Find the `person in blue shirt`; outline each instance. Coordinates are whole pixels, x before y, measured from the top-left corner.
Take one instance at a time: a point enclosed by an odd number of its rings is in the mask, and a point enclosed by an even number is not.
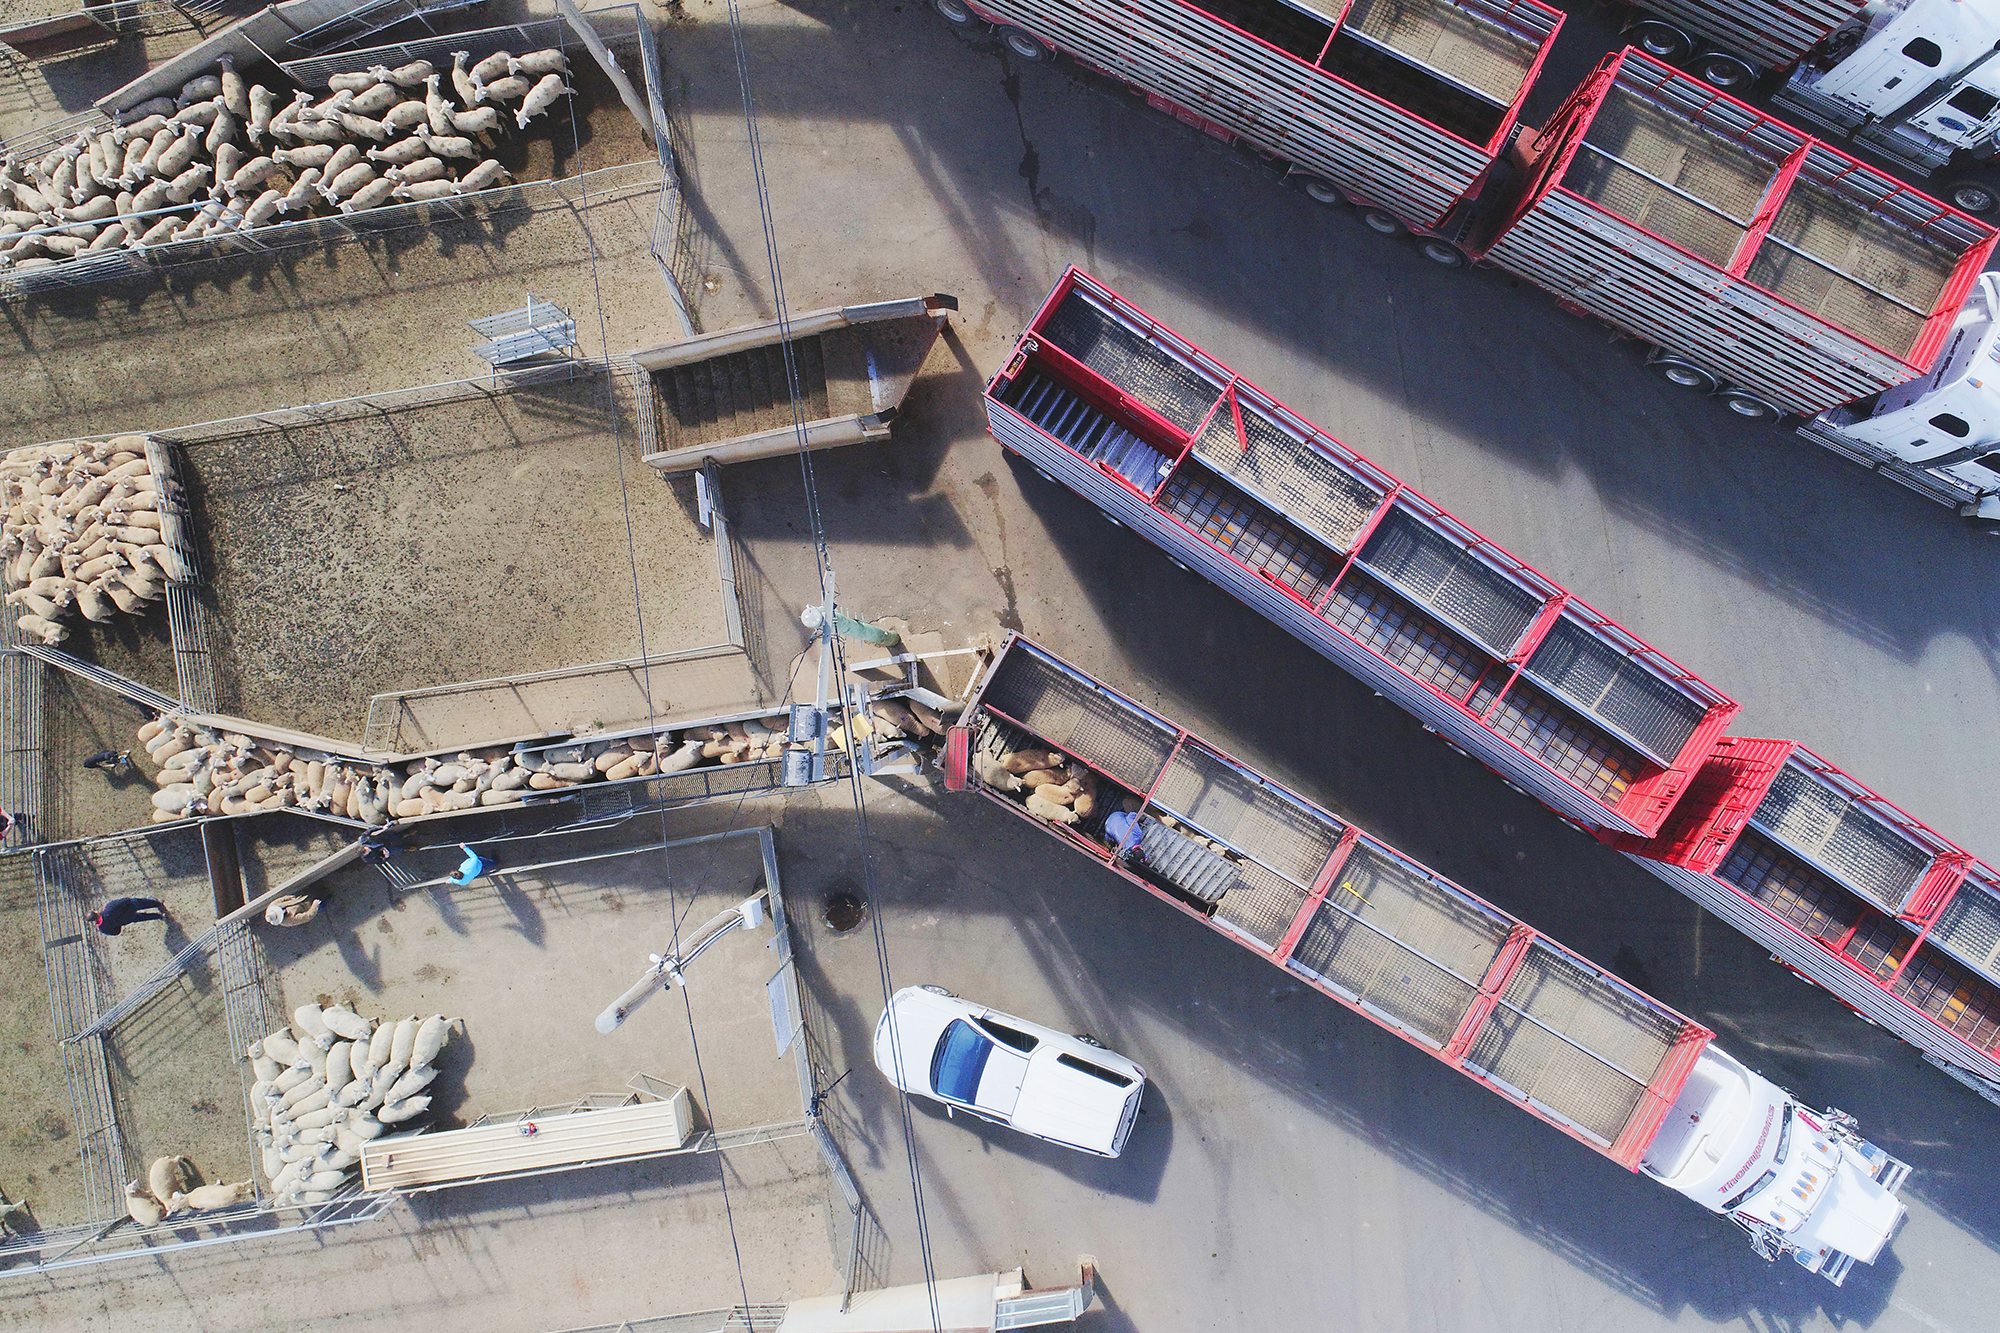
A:
[[[491,869],[492,863],[482,857],[468,844],[460,844],[460,849],[465,855],[456,873],[449,877],[451,883],[458,886],[468,886]]]
[[[108,936],[118,936],[125,926],[142,922],[168,920],[168,915],[163,904],[157,899],[134,897],[121,897],[109,901],[100,909],[89,914],[90,923],[101,933]]]

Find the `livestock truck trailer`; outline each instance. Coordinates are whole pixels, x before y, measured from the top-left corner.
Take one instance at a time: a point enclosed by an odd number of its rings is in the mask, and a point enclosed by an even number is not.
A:
[[[1372,229],[1412,232],[1423,255],[1448,267],[1490,262],[1648,345],[1654,371],[1751,419],[1803,421],[1810,437],[1988,525],[2000,525],[2000,458],[1985,469],[1977,436],[1848,429],[1875,416],[1882,396],[1929,373],[1948,342],[1964,342],[1960,313],[1997,239],[1993,228],[1633,47],[1606,57],[1538,131],[1518,120],[1562,17],[1534,0],[1360,0],[1317,7],[1293,0],[932,0],[937,11],[959,26],[992,24],[1017,56],[1044,60],[1059,52],[1142,93],[1150,104],[1222,140],[1247,146],[1324,204],[1352,203]],[[1939,411],[1920,402],[1897,420],[1926,422]],[[2000,449],[2000,402],[1987,439]]]
[[[1909,1168],[1860,1137],[1853,1119],[1836,1110],[1813,1111],[1712,1044],[1712,1033],[1447,879],[1021,637],[1010,635],[946,745],[946,787],[980,792],[1130,883],[1252,952],[1596,1152],[1730,1219],[1767,1260],[1783,1255],[1839,1285],[1857,1262],[1872,1263],[1905,1215],[1896,1194]],[[1038,802],[1007,762],[1048,763],[1052,752],[1086,779],[1095,805]]]
[[[1453,745],[1592,836],[1617,846],[1987,1098],[2000,1102],[2000,875],[1800,746],[1724,736],[1739,707],[1731,698],[1074,267],[1062,276],[984,393],[990,430],[1004,448],[1340,665]]]

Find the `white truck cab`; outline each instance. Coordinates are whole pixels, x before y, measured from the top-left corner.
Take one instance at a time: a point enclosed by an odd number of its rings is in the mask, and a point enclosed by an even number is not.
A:
[[[1855,420],[1846,408],[1825,415],[1814,424],[1845,439],[1947,480],[1963,495],[1959,511],[1968,517],[2000,523],[2000,273],[1983,274],[1963,308],[1931,372],[1879,395],[1867,416]]]
[[[1784,1091],[1712,1046],[1703,1053],[1640,1166],[1647,1174],[1748,1231],[1754,1248],[1769,1260],[1788,1253],[1799,1265],[1839,1285],[1856,1262],[1872,1264],[1907,1212],[1895,1194],[1909,1168],[1854,1133],[1852,1120],[1840,1112],[1810,1112]]]

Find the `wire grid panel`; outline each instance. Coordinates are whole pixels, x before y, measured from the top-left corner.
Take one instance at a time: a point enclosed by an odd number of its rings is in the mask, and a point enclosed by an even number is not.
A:
[[[1296,945],[1286,966],[1320,981],[1430,1047],[1441,1050],[1458,1028],[1477,994],[1477,987],[1349,914],[1323,905]]]
[[[0,749],[0,809],[13,815],[16,823],[0,840],[0,850],[15,850],[41,839],[44,745],[44,696],[47,684],[43,661],[28,654],[0,649],[0,738],[4,738],[4,749]],[[0,613],[11,633],[12,619]]]
[[[1254,861],[1246,860],[1235,864],[1236,878],[1224,891],[1214,915],[1215,920],[1262,944],[1266,949],[1276,949],[1310,896],[1308,889]]]
[[[1406,509],[1397,506],[1385,516],[1367,542],[1360,557],[1379,576],[1454,623],[1501,656],[1505,656],[1536,617],[1545,599],[1507,577]]]
[[[983,698],[986,704],[1018,722],[1049,743],[1085,760],[1138,793],[1149,791],[1175,744],[1176,733],[1105,692],[1094,688],[1016,645],[990,678]]]
[[[173,582],[167,585],[166,598],[177,685],[182,705],[195,712],[214,713],[217,709],[213,667],[206,629],[207,614],[195,589],[187,583]]]
[[[1717,878],[1737,888],[1768,911],[1814,939],[1835,944],[1848,935],[1864,914],[1861,902],[1828,877],[1753,829],[1746,828],[1738,837],[1724,861],[1714,872]]]
[[[1933,859],[1933,854],[1873,818],[1855,802],[1819,782],[1795,764],[1787,762],[1752,816],[1753,822],[1798,853],[1821,866],[1849,888],[1892,913],[1899,911]]]
[[[1339,551],[1345,552],[1382,499],[1383,490],[1356,477],[1307,441],[1301,440],[1262,413],[1239,392],[1238,403],[1244,434],[1237,436],[1235,418],[1227,403],[1219,404],[1194,444],[1195,456],[1240,484]]]
[[[1497,24],[1478,11],[1442,0],[1354,0],[1342,24],[1343,30],[1362,34],[1418,64],[1474,90],[1502,106],[1510,105],[1519,94],[1540,51],[1541,41]]]
[[[1364,570],[1352,567],[1335,589],[1323,611],[1328,622],[1418,680],[1426,682],[1453,699],[1465,700],[1494,663],[1488,654]]]
[[[1324,910],[1334,910],[1362,921],[1469,982],[1482,979],[1505,942],[1512,924],[1490,909],[1449,888],[1418,867],[1364,841],[1355,846],[1328,889]]]
[[[1291,589],[1308,603],[1316,603],[1325,593],[1337,573],[1331,551],[1320,541],[1236,487],[1195,468],[1181,468],[1171,475],[1159,498],[1160,507],[1244,563]]]
[[[1991,1051],[2000,1045],[2000,989],[1968,972],[1955,958],[1919,946],[1911,932],[1886,917],[1870,917],[1842,952],[1883,984],[1889,991],[1981,1051]],[[1917,956],[1903,961],[1913,948]]]
[[[80,851],[71,846],[36,853],[37,906],[54,1031],[77,1132],[86,1206],[92,1219],[110,1219],[123,1213],[122,1182],[127,1179],[128,1153],[116,1116],[103,1040],[95,1035],[73,1043],[64,1039],[88,1028],[96,1018],[110,983],[90,942]]]
[[[1159,779],[1151,800],[1300,885],[1309,887],[1331,854],[1344,826],[1288,797],[1195,740],[1187,740],[1171,758]]]
[[[1470,701],[1470,708],[1485,715],[1485,724],[1546,764],[1572,784],[1607,806],[1615,806],[1643,773],[1642,761],[1621,741],[1609,736],[1565,703],[1523,679],[1516,680],[1495,705],[1491,697],[1498,684],[1489,678]]]
[[[1186,431],[1193,432],[1221,393],[1223,385],[1186,363],[1162,346],[1130,329],[1080,290],[1073,290],[1038,330],[1040,335],[1120,390]]]
[[[1932,929],[1929,939],[1996,982],[2000,982],[2000,898],[1981,884],[1969,881],[1961,886]]]
[[[1542,682],[1592,714],[1615,725],[1663,764],[1671,764],[1709,712],[1708,705],[1688,695],[1567,616],[1559,619],[1527,662],[1526,669]]]

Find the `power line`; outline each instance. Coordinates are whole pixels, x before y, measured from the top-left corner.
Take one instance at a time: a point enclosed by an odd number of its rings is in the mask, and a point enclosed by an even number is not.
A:
[[[739,0],[727,0],[732,39],[746,126],[746,138],[757,197],[788,388],[806,505],[822,599],[833,600],[833,570],[818,499],[813,464],[805,430],[800,383],[790,330],[781,264],[762,153],[760,135],[744,39]],[[916,1141],[914,1115],[907,1095],[898,1097],[920,1251],[933,1329],[943,1331]],[[862,742],[849,718],[847,728],[848,779],[855,817],[864,891],[873,902],[875,889],[868,820],[859,764],[854,762]],[[880,910],[870,913],[880,984],[890,1027],[892,1055],[901,1085],[901,1048],[893,1004],[893,984]],[[846,720],[844,651],[830,614],[821,631]]]

